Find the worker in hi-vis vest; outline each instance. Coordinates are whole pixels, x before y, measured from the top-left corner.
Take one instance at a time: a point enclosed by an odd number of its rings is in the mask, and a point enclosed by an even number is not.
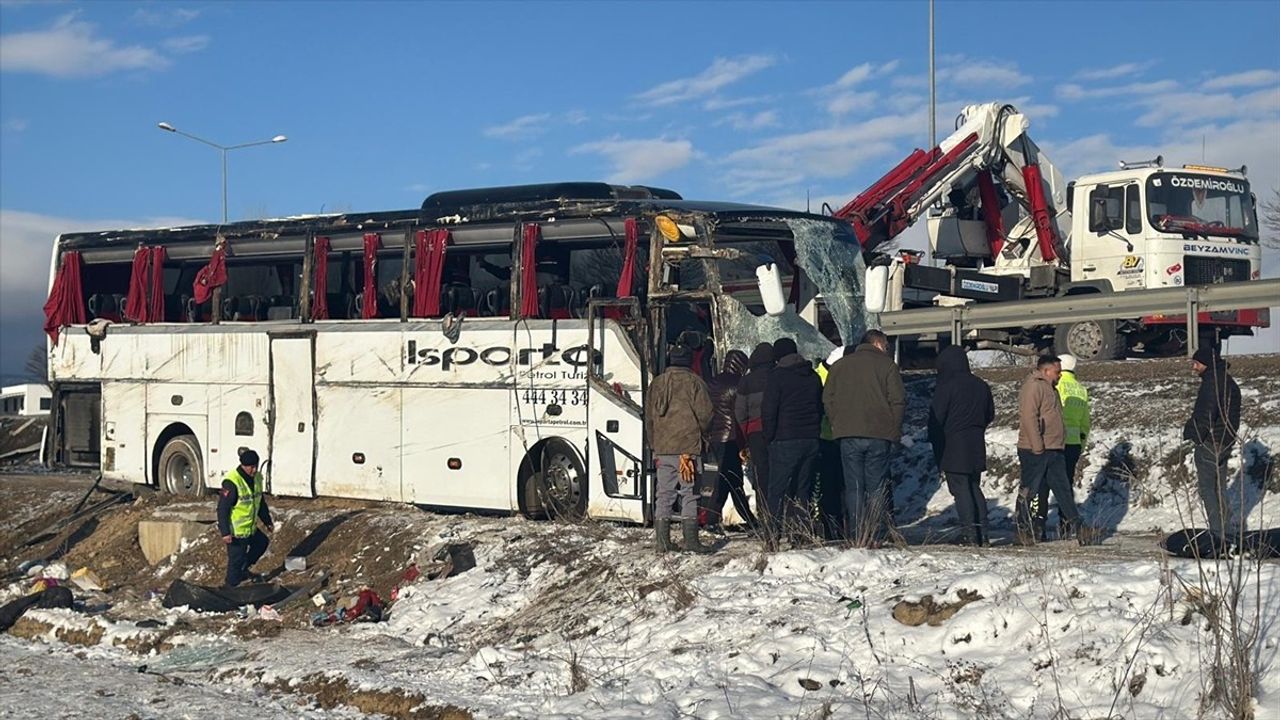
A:
[[[258,527],[259,518],[268,532],[274,532],[273,523],[263,492],[263,476],[258,470],[259,458],[256,452],[246,448],[239,456],[239,465],[224,476],[221,488],[217,511],[218,530],[227,549],[226,586],[234,587],[247,578],[261,580],[260,576],[250,573],[250,569],[265,553],[269,543],[268,537]]]

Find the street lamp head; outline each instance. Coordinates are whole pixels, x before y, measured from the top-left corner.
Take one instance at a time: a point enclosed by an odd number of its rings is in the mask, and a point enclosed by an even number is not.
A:
[[[176,128],[170,124],[166,122],[159,122],[157,126],[161,129],[170,132],[176,132]]]
[[[284,135],[277,135],[271,139],[271,143],[281,143],[286,142],[288,138]]]

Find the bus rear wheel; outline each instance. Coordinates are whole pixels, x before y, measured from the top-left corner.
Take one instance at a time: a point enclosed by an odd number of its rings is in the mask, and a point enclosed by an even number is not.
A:
[[[158,464],[158,475],[160,488],[169,494],[188,496],[202,496],[206,490],[199,448],[196,438],[192,435],[179,435],[169,440],[162,450]]]
[[[587,505],[587,475],[579,456],[570,444],[561,439],[550,439],[544,444],[534,461],[534,469],[527,483],[527,491],[531,496],[526,504],[537,514],[554,520],[575,521],[585,517]]]

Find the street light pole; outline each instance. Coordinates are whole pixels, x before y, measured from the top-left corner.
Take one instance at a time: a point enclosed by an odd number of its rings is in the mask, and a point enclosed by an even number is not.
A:
[[[180,130],[168,122],[161,122],[156,126],[162,130],[180,135],[214,148],[220,151],[222,162],[222,223],[226,224],[228,220],[227,161],[227,151],[261,145],[282,143],[287,141],[287,137],[283,135],[277,135],[270,139],[228,146],[222,145]]]

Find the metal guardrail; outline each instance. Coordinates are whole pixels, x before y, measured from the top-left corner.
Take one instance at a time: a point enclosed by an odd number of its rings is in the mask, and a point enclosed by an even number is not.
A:
[[[903,335],[950,332],[957,337],[970,330],[1053,325],[1084,320],[1133,319],[1153,315],[1187,315],[1189,351],[1194,351],[1198,336],[1198,313],[1268,307],[1280,303],[1280,278],[1209,285],[1080,295],[1010,302],[916,309],[880,313],[881,329],[888,335]]]

